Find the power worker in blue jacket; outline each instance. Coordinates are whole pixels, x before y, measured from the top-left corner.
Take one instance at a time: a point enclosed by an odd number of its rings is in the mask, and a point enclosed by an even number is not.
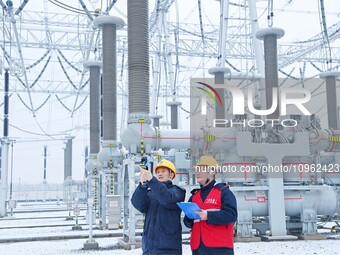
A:
[[[172,181],[176,176],[176,169],[173,163],[167,160],[163,159],[154,168],[155,178],[150,171],[141,168],[141,172],[140,183],[137,187],[132,197],[131,202],[136,209],[145,215],[145,219],[142,240],[142,245],[143,255],[182,255],[182,229],[180,219],[181,210],[176,203],[184,201],[185,197],[185,190],[173,184]]]
[[[209,156],[202,156],[197,163],[195,169],[197,182],[200,184],[200,189],[193,190],[189,201],[198,204],[201,210],[196,212],[200,217],[200,219],[192,220],[185,216],[184,223],[191,231],[190,243],[193,255],[234,255],[233,244],[233,232],[234,224],[237,219],[237,209],[236,198],[225,183],[216,183],[215,177],[217,166],[217,161],[213,158]]]

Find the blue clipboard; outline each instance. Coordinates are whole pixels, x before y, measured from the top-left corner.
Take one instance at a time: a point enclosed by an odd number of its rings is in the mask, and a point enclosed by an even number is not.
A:
[[[189,219],[200,219],[200,216],[195,213],[195,211],[202,211],[196,203],[188,202],[178,202],[177,204],[180,208],[185,214]]]

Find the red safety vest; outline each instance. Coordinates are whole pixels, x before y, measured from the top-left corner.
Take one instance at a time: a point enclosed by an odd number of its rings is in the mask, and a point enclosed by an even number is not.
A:
[[[218,225],[214,224],[207,224],[206,220],[202,221],[198,220],[195,220],[191,232],[191,239],[190,241],[191,249],[194,250],[198,249],[201,239],[206,247],[225,248],[233,248],[233,224]],[[201,194],[200,190],[193,195],[192,202],[197,203],[200,208],[204,210],[213,211],[220,210],[222,207],[221,195],[222,191],[214,186],[204,201],[202,201]]]

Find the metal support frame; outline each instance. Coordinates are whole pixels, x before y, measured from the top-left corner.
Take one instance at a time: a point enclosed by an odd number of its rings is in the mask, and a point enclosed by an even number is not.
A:
[[[43,182],[43,202],[46,202],[46,191],[47,181],[46,174],[47,168],[46,170],[47,162],[47,146],[44,146],[44,167]]]
[[[7,214],[6,208],[8,195],[7,197],[8,185],[8,163],[9,147],[9,143],[7,138],[3,138],[1,142],[1,176],[0,199],[0,217],[5,217]]]
[[[218,57],[217,66],[222,67],[226,66],[225,65],[226,55],[226,43],[228,27],[228,23],[229,5],[229,0],[220,0],[220,21],[219,38],[218,53]]]
[[[248,0],[249,10],[249,14],[251,21],[252,37],[254,48],[256,64],[257,72],[258,73],[263,77],[265,72],[264,67],[264,57],[262,49],[261,41],[260,40],[256,38],[256,34],[259,30],[258,18],[257,13],[256,0]],[[257,99],[261,102],[261,108],[265,110],[266,104],[266,96],[265,85],[265,81],[262,77],[258,82],[258,88],[256,93],[260,93],[260,98]]]
[[[175,82],[173,66],[170,48],[170,38],[167,17],[165,11],[161,9],[161,20],[163,21],[164,41],[164,60],[167,67],[169,77],[170,87],[172,91],[172,101],[176,101],[176,86]]]
[[[252,237],[252,226],[253,222],[252,219],[252,211],[250,210],[238,210],[237,230],[237,235],[240,237]]]
[[[305,234],[313,235],[317,234],[317,214],[315,209],[313,209],[309,208],[311,209],[303,209],[301,215],[302,229],[302,233]]]
[[[9,144],[10,142],[8,137],[9,133],[9,127],[8,129],[9,122],[8,118],[9,112],[9,93],[8,95],[9,87],[9,69],[5,69],[4,85],[5,89],[4,98],[4,118],[3,135],[3,139],[1,139],[1,153],[0,158],[1,156],[0,175],[0,217],[4,217],[7,215],[6,206],[8,197],[7,192],[8,194],[8,176],[9,154]]]
[[[237,135],[237,152],[239,156],[265,156],[267,159],[267,164],[273,166],[281,166],[283,157],[286,156],[309,156],[309,133],[304,133],[302,132],[297,134],[295,143],[291,144],[275,144],[253,143],[249,132],[239,132]],[[269,220],[272,237],[281,237],[286,235],[286,225],[285,212],[284,197],[283,172],[277,173],[268,173],[268,182]]]
[[[107,208],[107,185],[106,175],[104,171],[101,171],[99,177],[99,219],[100,219],[99,223],[101,228],[106,228],[107,226],[106,214]]]
[[[123,160],[122,170],[121,174],[122,190],[123,214],[124,219],[123,226],[123,238],[118,242],[122,245],[131,249],[137,248],[141,245],[140,241],[136,239],[136,235],[135,231],[136,227],[136,213],[135,209],[131,204],[131,199],[136,186],[135,175],[135,160],[134,156],[132,156]]]

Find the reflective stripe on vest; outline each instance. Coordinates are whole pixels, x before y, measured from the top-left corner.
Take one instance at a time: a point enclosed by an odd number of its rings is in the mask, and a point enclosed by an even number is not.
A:
[[[219,225],[207,224],[206,220],[201,221],[199,220],[195,220],[191,232],[191,237],[190,244],[192,250],[196,250],[199,247],[201,240],[206,247],[216,247],[233,248],[233,224]],[[201,192],[200,190],[193,195],[192,202],[197,203],[199,207],[203,210],[212,211],[218,211],[222,208],[222,204],[221,197],[222,191],[214,186],[204,201],[202,201],[201,196]]]

